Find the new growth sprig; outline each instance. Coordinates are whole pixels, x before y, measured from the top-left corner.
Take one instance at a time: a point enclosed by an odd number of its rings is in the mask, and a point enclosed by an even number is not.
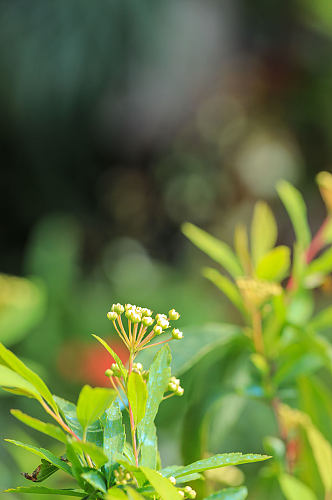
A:
[[[40,457],[42,463],[30,474],[24,472],[24,477],[35,485],[7,490],[7,492],[75,496],[91,500],[139,500],[150,499],[171,500],[192,499],[196,498],[196,491],[186,483],[201,478],[204,471],[213,468],[265,460],[267,456],[237,453],[229,453],[213,456],[185,466],[172,466],[162,469],[159,455],[155,419],[162,401],[176,395],[181,396],[184,392],[179,379],[171,375],[171,356],[168,344],[170,340],[183,338],[181,330],[170,325],[181,316],[174,308],[166,314],[153,315],[152,310],[128,304],[114,304],[106,315],[112,322],[119,336],[129,351],[129,360],[127,369],[111,347],[100,337],[94,336],[107,350],[115,361],[106,372],[115,389],[84,386],[79,395],[77,405],[51,394],[44,382],[10,351],[0,343],[0,386],[11,393],[35,398],[54,419],[59,426],[41,421],[18,410],[12,410],[12,415],[27,425],[59,441],[64,448],[61,458],[47,450],[12,440],[6,440]],[[59,470],[66,472],[78,487],[63,489],[42,487],[34,483],[43,481]],[[135,358],[142,349],[163,344],[156,354],[148,370]],[[124,409],[128,410],[131,435],[131,442],[127,442],[125,429],[126,415]],[[164,333],[170,333],[166,340],[152,342],[155,338]],[[240,486],[239,493],[245,493],[246,489]]]

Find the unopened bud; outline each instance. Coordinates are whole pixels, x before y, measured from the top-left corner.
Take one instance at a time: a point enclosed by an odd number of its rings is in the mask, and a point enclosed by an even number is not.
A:
[[[150,309],[146,308],[142,308],[141,311],[143,316],[146,317],[150,317],[152,315],[152,311]]]
[[[153,331],[154,331],[156,335],[160,335],[163,331],[162,327],[158,325],[155,325],[153,329]]]
[[[178,387],[176,391],[176,395],[178,396],[182,396],[184,393],[184,389],[182,387]]]
[[[113,304],[111,310],[112,311],[113,311],[121,315],[124,311],[124,306],[122,304],[118,303],[117,304]]]
[[[158,319],[157,323],[163,330],[169,328],[169,322],[168,320],[164,318],[159,318],[161,319]]]
[[[147,327],[151,326],[154,322],[153,318],[149,316],[144,316],[142,320],[143,325]]]
[[[174,485],[176,484],[176,479],[172,476],[169,477],[170,482]]]
[[[178,490],[178,492],[181,498],[185,498],[185,495],[183,491],[182,490]]]
[[[179,340],[183,338],[183,333],[179,329],[175,329],[175,327],[172,331],[172,335],[173,339]]]
[[[118,315],[115,311],[109,311],[107,314],[107,318],[112,321],[115,321],[117,319]]]
[[[167,316],[165,314],[161,314],[160,313],[156,314],[155,318],[157,322],[162,319],[163,319],[167,320]]]
[[[174,308],[169,311],[168,316],[170,320],[178,320],[180,317],[180,315]]]
[[[112,377],[114,374],[112,369],[107,369],[105,372],[105,376],[110,377]]]
[[[186,486],[184,489],[185,494],[187,495],[189,499],[195,499],[196,497],[196,491],[191,488],[190,486]]]

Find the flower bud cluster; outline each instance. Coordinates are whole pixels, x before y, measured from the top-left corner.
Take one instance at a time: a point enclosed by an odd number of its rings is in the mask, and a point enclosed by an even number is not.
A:
[[[184,394],[184,390],[180,385],[180,380],[173,376],[170,379],[167,389],[169,391],[175,393],[175,395],[181,396]]]
[[[122,468],[118,468],[120,469],[114,471],[115,481],[117,485],[125,485],[129,482],[131,482],[133,481],[133,477],[131,473],[127,471]]]
[[[108,377],[121,377],[122,375],[122,374],[119,367],[118,367],[117,363],[113,363],[110,368],[106,370],[105,375]]]
[[[182,489],[178,489],[178,492],[179,494],[182,498],[195,499],[197,494],[196,491],[189,486],[187,486]]]

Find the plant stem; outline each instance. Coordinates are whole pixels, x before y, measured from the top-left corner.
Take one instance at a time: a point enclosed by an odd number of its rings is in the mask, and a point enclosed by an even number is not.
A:
[[[54,418],[63,429],[70,434],[78,441],[80,441],[80,439],[69,427],[63,420],[60,415],[58,415],[50,409],[48,405],[43,401],[45,400],[41,400],[40,402],[47,413]]]
[[[258,309],[254,308],[253,307],[252,314],[253,339],[254,345],[256,352],[262,355],[264,355],[264,344],[262,330],[261,315]]]
[[[136,432],[134,419],[132,410],[130,402],[128,397],[128,404],[130,420],[131,433],[132,439],[133,451],[134,453],[136,466],[138,467],[138,456],[136,440]],[[133,361],[133,355],[134,354],[130,353],[129,361],[129,365],[128,376],[129,377],[132,371]]]
[[[152,347],[162,344],[166,343],[174,339],[172,337],[166,340],[162,341],[152,344],[145,346],[139,349],[140,350],[142,350]]]

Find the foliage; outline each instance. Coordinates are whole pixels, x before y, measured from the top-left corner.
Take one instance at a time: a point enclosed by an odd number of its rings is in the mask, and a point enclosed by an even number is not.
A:
[[[219,392],[219,401],[225,401],[233,394],[241,397],[260,411],[265,406],[273,418],[266,427],[267,433],[279,436],[264,436],[264,445],[267,452],[275,456],[276,462],[270,462],[250,490],[254,498],[272,491],[272,485],[279,484],[279,490],[273,498],[285,497],[289,500],[301,497],[310,499],[329,498],[332,493],[331,475],[332,465],[332,450],[331,415],[332,395],[327,386],[332,381],[332,347],[326,334],[332,323],[332,307],[318,310],[316,304],[317,290],[329,287],[332,268],[331,226],[332,174],[322,171],[316,179],[327,210],[327,215],[316,235],[312,237],[308,221],[306,205],[300,192],[286,181],[279,181],[277,190],[292,223],[295,238],[293,248],[275,244],[278,240],[277,223],[271,210],[265,202],[258,202],[255,207],[250,230],[250,243],[247,229],[241,224],[235,230],[234,249],[189,222],[183,225],[183,232],[194,244],[219,264],[218,268],[203,268],[203,274],[223,292],[237,310],[242,320],[242,325],[238,325],[247,341],[238,346],[242,363],[233,367],[232,382],[227,385],[227,395]],[[201,440],[206,438],[205,428],[207,415],[212,426],[210,432],[213,437],[218,436],[217,418],[212,418],[220,409],[221,404],[214,404],[218,397],[214,395],[213,399],[206,397],[205,407],[195,425]],[[238,420],[240,426],[241,411],[233,414],[232,426]],[[245,433],[256,431],[245,427]],[[220,272],[219,265],[226,273]]]
[[[170,500],[196,497],[196,491],[187,483],[200,478],[205,471],[232,465],[261,461],[267,459],[266,455],[234,453],[219,454],[195,462],[186,466],[173,466],[162,470],[159,456],[155,421],[161,401],[177,395],[181,396],[185,390],[180,386],[180,380],[171,375],[171,356],[168,344],[171,340],[181,340],[184,334],[177,328],[170,329],[170,322],[178,319],[180,314],[172,308],[167,315],[159,313],[152,317],[152,310],[131,305],[114,304],[107,315],[129,353],[128,369],[124,366],[111,347],[100,337],[94,336],[116,360],[104,374],[109,378],[113,389],[84,386],[79,395],[77,405],[52,395],[43,380],[2,344],[0,344],[0,384],[5,390],[36,399],[47,413],[56,421],[57,425],[41,421],[18,410],[12,410],[12,415],[25,424],[57,440],[64,448],[65,454],[60,457],[48,450],[10,439],[5,440],[40,457],[42,463],[31,473],[23,473],[26,479],[34,483],[42,482],[60,470],[72,478],[72,488],[58,489],[35,485],[10,489],[6,492],[72,496],[84,498],[110,500],[127,498],[137,500],[147,498]],[[154,357],[149,370],[145,370],[140,362],[134,362],[138,352],[164,344]],[[217,493],[211,498],[227,498],[235,500],[246,498],[246,488],[234,488]],[[131,439],[129,443],[126,438],[126,428],[130,429]],[[155,341],[160,335],[169,333],[166,339]]]

